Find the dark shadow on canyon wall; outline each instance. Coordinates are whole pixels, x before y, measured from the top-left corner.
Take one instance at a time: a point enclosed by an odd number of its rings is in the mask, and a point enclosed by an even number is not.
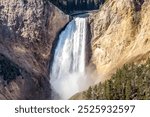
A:
[[[91,48],[92,43],[91,45],[92,33],[90,28],[90,24],[88,21],[87,28],[87,36],[86,49],[86,67],[87,65],[90,69],[90,70],[94,71],[95,69],[95,65],[90,62],[92,55],[92,46]]]
[[[14,79],[17,79],[15,78],[21,76],[21,71],[20,73],[21,70],[16,64],[12,62],[7,58],[3,55],[1,53],[0,56],[0,75],[2,79],[8,83]]]
[[[144,0],[134,0],[135,11],[140,11],[144,2]]]
[[[21,100],[24,99],[28,100],[28,99],[32,100],[39,99],[50,99],[50,94],[51,90],[47,90],[50,89],[50,86],[47,80],[48,79],[43,76],[38,76],[35,74],[27,72],[27,71],[16,64],[8,58],[2,54],[0,54],[0,99],[17,99]]]

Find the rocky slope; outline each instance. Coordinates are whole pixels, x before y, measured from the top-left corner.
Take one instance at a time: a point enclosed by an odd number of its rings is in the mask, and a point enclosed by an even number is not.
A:
[[[149,17],[150,11],[150,1],[148,0],[109,0],[100,10],[99,12],[95,14],[90,17],[90,21],[92,36],[91,46],[92,52],[92,57],[91,62],[95,64],[97,72],[103,76],[98,79],[104,80],[106,79],[119,68],[123,66],[126,63],[134,62],[138,64],[140,63],[144,63],[147,58],[149,57],[150,49],[150,15]]]
[[[0,0],[0,99],[48,99],[50,92],[50,88],[48,80],[50,54],[53,42],[59,32],[66,24],[69,20],[69,17],[67,16],[49,2],[45,0]],[[2,66],[6,66],[5,68]]]
[[[108,0],[100,9],[100,11],[90,16],[89,20],[90,24],[92,37],[91,43],[91,49],[92,53],[91,56],[90,65],[96,66],[95,67],[97,74],[92,77],[99,81],[96,83],[101,82],[100,84],[90,87],[87,91],[74,95],[71,99],[150,99],[149,92],[149,86],[150,86],[149,82],[150,78],[148,72],[149,74],[149,64],[145,63],[150,56],[150,15],[149,17],[150,11],[150,0]],[[124,68],[124,64],[129,64],[130,67]],[[117,69],[121,69],[118,72]],[[134,63],[134,68],[133,66]]]

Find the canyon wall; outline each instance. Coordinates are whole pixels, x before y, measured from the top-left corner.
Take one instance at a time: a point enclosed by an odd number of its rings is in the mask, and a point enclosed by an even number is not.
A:
[[[99,12],[95,14],[90,16],[90,20],[89,20],[91,28],[92,39],[91,42],[92,54],[91,63],[95,63],[97,73],[101,75],[100,76],[99,79],[104,80],[110,78],[111,74],[115,72],[118,68],[122,67],[123,65],[127,63],[134,62],[135,64],[144,63],[150,55],[150,15],[149,17],[150,11],[150,1],[146,0],[110,0],[107,2],[101,7]]]
[[[59,32],[69,21],[69,17],[67,16],[57,8],[49,2],[45,0],[0,0],[0,99],[48,99],[50,95],[49,74],[49,66],[50,54],[54,39],[55,39]]]
[[[69,99],[90,100],[115,99],[149,99],[149,79],[150,81],[149,72],[149,67],[150,47],[150,0],[109,0],[100,8],[99,12],[92,14],[89,18],[92,39],[90,43],[91,47],[91,56],[90,63],[89,67],[94,66],[96,73],[92,77],[97,80],[96,85],[92,86],[86,91],[78,93]]]

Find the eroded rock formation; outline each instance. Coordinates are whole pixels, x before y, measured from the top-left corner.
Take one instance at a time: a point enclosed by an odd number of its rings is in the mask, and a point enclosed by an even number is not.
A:
[[[106,79],[119,68],[123,66],[126,63],[134,62],[139,64],[140,63],[144,63],[147,58],[149,57],[150,53],[150,15],[149,17],[150,11],[150,1],[146,0],[109,0],[100,10],[99,12],[95,14],[90,17],[90,21],[92,36],[92,43],[91,41],[92,49],[92,57],[91,62],[95,64],[97,72],[104,75],[103,79]]]
[[[50,54],[53,42],[59,32],[66,24],[69,20],[69,17],[67,16],[57,8],[49,2],[45,0],[0,0],[0,61],[4,60],[9,61],[7,67],[12,70],[15,65],[16,72],[17,70],[19,75],[10,75],[8,79],[12,79],[7,84],[3,82],[7,81],[7,78],[4,78],[5,75],[1,73],[0,76],[0,99],[48,99],[50,94],[50,88],[48,80]],[[3,70],[2,65],[0,63],[0,70]],[[9,66],[12,67],[13,68],[9,68]]]

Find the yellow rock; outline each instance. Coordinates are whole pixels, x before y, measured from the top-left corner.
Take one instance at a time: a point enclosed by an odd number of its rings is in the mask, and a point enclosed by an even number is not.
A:
[[[92,48],[92,57],[91,62],[95,64],[98,73],[103,74],[105,79],[109,78],[110,75],[115,72],[118,68],[122,67],[125,63],[134,62],[138,64],[140,63],[144,63],[146,59],[150,56],[150,1],[148,0],[144,2],[143,0],[135,0],[109,0],[100,10],[99,12],[91,16],[90,17],[89,21],[91,26],[92,38],[91,46]]]

